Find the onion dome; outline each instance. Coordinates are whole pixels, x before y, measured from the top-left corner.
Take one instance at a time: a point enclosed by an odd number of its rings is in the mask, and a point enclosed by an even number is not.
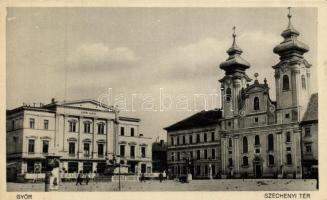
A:
[[[233,42],[231,47],[227,50],[227,54],[229,55],[228,59],[220,64],[220,68],[226,71],[226,74],[231,74],[237,71],[239,72],[243,71],[244,73],[245,69],[246,69],[250,67],[250,63],[245,60],[241,57],[242,51],[243,53],[242,49],[237,46],[236,42],[235,25],[233,28]]]
[[[287,29],[283,31],[281,35],[284,39],[284,41],[282,42],[273,49],[273,52],[279,55],[281,60],[287,58],[293,57],[303,58],[304,53],[309,51],[309,47],[305,44],[297,39],[297,38],[300,34],[293,26],[291,22],[291,20],[292,16],[290,10],[290,6],[289,8],[289,12],[287,16],[288,18],[288,24]]]

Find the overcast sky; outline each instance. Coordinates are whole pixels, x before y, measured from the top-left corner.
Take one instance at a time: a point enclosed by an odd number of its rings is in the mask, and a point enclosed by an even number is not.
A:
[[[122,115],[142,118],[141,130],[145,136],[165,138],[165,132],[162,128],[183,119],[200,110],[219,107],[219,103],[213,101],[206,106],[201,101],[194,107],[194,94],[218,94],[219,88],[218,80],[225,74],[219,68],[219,64],[227,59],[226,51],[232,44],[232,27],[236,25],[237,43],[243,50],[242,58],[250,62],[251,66],[247,73],[252,79],[254,73],[259,72],[259,82],[266,77],[271,90],[271,98],[275,100],[275,89],[272,65],[278,64],[278,57],[271,50],[282,41],[281,33],[287,26],[287,8],[9,8],[7,15],[7,106],[8,110],[18,106],[25,102],[29,103],[36,102],[49,103],[52,97],[60,100],[97,99],[107,95],[110,87],[113,99],[118,98],[120,103],[126,98],[128,112],[124,111]],[[310,51],[304,56],[312,65],[312,90],[317,92],[316,78],[317,10],[313,8],[292,8],[292,24],[301,34],[299,39],[310,46]],[[188,110],[177,110],[175,106],[178,98],[184,98],[183,103],[188,102]],[[160,112],[160,105],[168,106],[171,99],[171,106]],[[164,104],[160,104],[160,92],[164,100]]]

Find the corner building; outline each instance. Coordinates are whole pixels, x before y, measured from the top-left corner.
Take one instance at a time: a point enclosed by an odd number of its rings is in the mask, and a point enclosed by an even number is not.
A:
[[[36,174],[45,173],[45,160],[46,156],[55,154],[60,156],[60,168],[62,173],[75,173],[80,171],[96,173],[100,174],[104,172],[107,160],[112,160],[114,155],[119,163],[128,165],[130,173],[145,172],[151,172],[152,168],[151,153],[151,138],[148,138],[139,133],[139,125],[140,119],[127,117],[117,117],[112,107],[109,107],[93,100],[81,100],[77,101],[55,102],[37,107],[29,106],[25,105],[15,109],[7,111],[7,176],[9,180],[22,180],[35,179]]]

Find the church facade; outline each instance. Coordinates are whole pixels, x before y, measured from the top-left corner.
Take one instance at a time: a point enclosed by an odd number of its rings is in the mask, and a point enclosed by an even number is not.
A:
[[[256,72],[254,82],[247,74],[247,70],[251,67],[250,63],[241,57],[242,49],[236,45],[236,35],[234,30],[232,46],[227,51],[228,59],[220,64],[220,69],[224,70],[225,74],[219,81],[221,85],[221,116],[217,117],[216,121],[219,137],[221,171],[217,172],[223,178],[260,178],[264,177],[271,178],[302,178],[312,166],[303,166],[303,155],[312,163],[317,167],[317,152],[318,116],[313,116],[314,120],[303,124],[304,117],[308,111],[309,104],[317,107],[318,101],[317,94],[311,94],[310,73],[311,64],[304,58],[304,54],[309,51],[309,47],[298,39],[299,33],[293,26],[291,22],[292,14],[288,13],[288,26],[282,33],[283,41],[274,48],[273,52],[279,55],[279,62],[272,66],[271,72],[275,74],[276,101],[272,101],[269,94],[270,88],[266,79],[261,84],[257,79],[258,75]],[[302,143],[306,128],[302,126],[313,123],[309,137],[305,137],[306,144]],[[168,131],[168,142],[172,131]],[[303,148],[308,148],[308,152]]]

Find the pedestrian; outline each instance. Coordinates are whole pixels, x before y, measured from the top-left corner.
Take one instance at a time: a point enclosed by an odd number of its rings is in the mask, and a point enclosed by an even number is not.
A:
[[[159,177],[159,179],[160,183],[161,183],[163,179],[163,175],[162,172],[160,172]]]
[[[80,184],[81,186],[82,184],[82,176],[81,172],[79,172],[76,180],[76,185]]]
[[[90,178],[89,173],[86,173],[85,179],[86,185],[88,185]]]
[[[143,172],[141,175],[141,182],[145,182],[145,177]]]

